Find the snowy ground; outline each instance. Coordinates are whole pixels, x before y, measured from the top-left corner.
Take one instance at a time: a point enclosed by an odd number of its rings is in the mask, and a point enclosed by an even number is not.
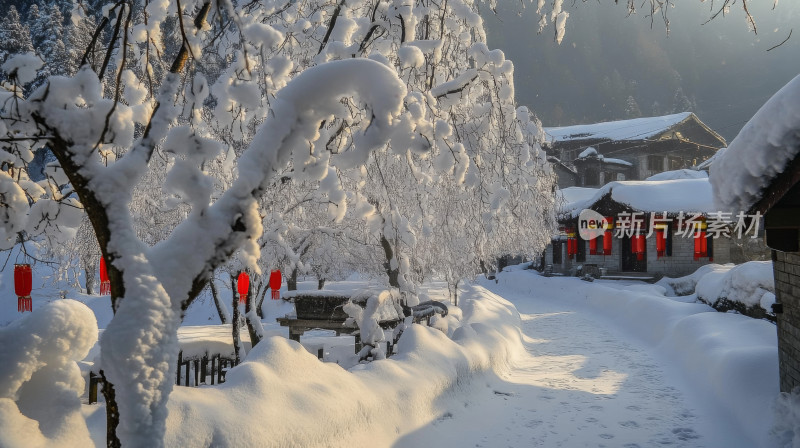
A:
[[[333,338],[323,332],[308,332],[299,345],[286,339],[286,329],[276,325],[274,318],[292,311],[291,303],[267,301],[264,308],[267,339],[246,356],[244,364],[231,371],[225,385],[175,388],[170,400],[166,446],[389,446],[566,447],[599,446],[753,447],[774,445],[770,435],[778,389],[776,334],[774,324],[732,313],[718,313],[705,304],[687,303],[687,297],[664,297],[665,287],[630,281],[585,282],[575,278],[545,278],[532,271],[511,267],[494,281],[483,280],[462,290],[460,307],[431,328],[415,325],[402,339],[391,359],[358,365],[352,351],[352,337]],[[217,331],[217,343],[226,345],[227,329],[197,324],[216,324],[212,303],[198,302],[181,331],[188,346]],[[81,406],[89,433],[97,446],[104,445],[104,412],[102,404]],[[38,419],[35,412],[28,414],[25,395],[5,404],[13,431]],[[102,329],[108,298],[79,296],[94,312]],[[434,300],[446,300],[444,288],[434,283],[424,292]],[[330,285],[331,289],[353,289],[359,281]],[[325,347],[325,363],[315,359],[318,346]],[[16,338],[14,331],[0,329],[0,338]],[[6,323],[21,316],[2,313]],[[8,375],[24,375],[11,367]],[[43,300],[33,306],[46,308]]]
[[[661,353],[624,333],[575,300],[564,300],[572,286],[584,286],[575,279],[547,279],[530,277],[526,283],[533,291],[521,293],[502,284],[505,276],[500,275],[501,284],[485,283],[486,287],[515,304],[521,314],[526,354],[517,359],[512,369],[490,379],[470,397],[450,400],[445,406],[449,409],[439,420],[398,440],[397,447],[432,446],[475,447],[572,447],[595,446],[620,447],[670,446],[683,447],[751,447],[753,443],[728,416],[718,414],[714,406],[693,399],[684,378],[664,366]],[[517,277],[536,274],[516,273]],[[581,294],[580,287],[572,299]]]

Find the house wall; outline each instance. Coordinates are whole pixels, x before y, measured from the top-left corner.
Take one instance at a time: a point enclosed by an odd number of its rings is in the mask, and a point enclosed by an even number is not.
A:
[[[783,305],[783,312],[776,314],[777,322],[780,382],[780,391],[789,392],[800,385],[800,252],[787,252],[773,251],[773,269],[777,302]]]
[[[647,273],[656,274],[672,277],[681,277],[695,272],[699,267],[711,263],[723,264],[731,262],[730,249],[732,245],[731,240],[727,238],[715,238],[713,245],[713,260],[706,258],[694,259],[694,243],[693,238],[673,237],[672,256],[657,257],[656,244],[656,237],[646,239]],[[611,255],[590,255],[587,241],[585,263],[593,264],[605,268],[610,272],[621,272],[621,250],[622,244],[620,239],[614,238]],[[581,264],[567,258],[565,244],[562,244],[562,265],[553,265],[554,271],[570,273],[573,268]],[[545,258],[545,264],[552,264],[552,245],[547,246]],[[599,244],[598,250],[602,250],[602,244]]]

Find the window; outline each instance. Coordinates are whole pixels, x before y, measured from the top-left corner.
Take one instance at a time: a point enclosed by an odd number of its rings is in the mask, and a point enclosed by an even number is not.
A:
[[[584,186],[599,186],[600,183],[599,178],[599,172],[595,169],[587,169],[584,175]]]
[[[664,167],[663,166],[663,157],[656,155],[648,155],[648,170],[655,171],[663,171]]]
[[[616,180],[618,181],[622,181],[626,180],[626,177],[624,173],[617,173]]]
[[[678,157],[670,157],[669,160],[670,169],[672,170],[676,170],[681,169],[684,167],[684,163],[682,158]]]

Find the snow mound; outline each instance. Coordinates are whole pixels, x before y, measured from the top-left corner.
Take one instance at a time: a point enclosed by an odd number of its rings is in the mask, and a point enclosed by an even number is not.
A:
[[[250,353],[243,363],[229,371],[226,382],[218,386],[195,388],[176,388],[170,397],[165,445],[230,447],[249,446],[342,446],[390,446],[399,435],[429,423],[440,416],[437,400],[466,386],[473,377],[489,370],[504,370],[513,356],[523,350],[519,327],[521,318],[512,303],[479,287],[469,286],[462,294],[462,315],[453,306],[448,317],[448,328],[457,316],[461,317],[451,339],[441,330],[414,324],[405,330],[397,345],[398,353],[391,358],[357,366],[348,371],[335,364],[321,362],[298,343],[278,337],[263,339]],[[258,416],[258,423],[254,424],[253,416]]]
[[[784,448],[791,448],[800,446],[800,390],[796,390],[791,393],[782,393],[776,402],[775,414],[776,416],[776,422],[773,430],[776,446]]]
[[[718,309],[721,301],[727,301],[733,304],[740,304],[746,308],[759,307],[772,314],[771,306],[775,299],[774,279],[771,261],[751,261],[734,267],[729,270],[714,270],[706,274],[697,282],[696,291],[699,299]]]
[[[46,304],[32,313],[0,329],[0,400],[0,447],[43,447],[47,446],[80,447],[92,445],[86,423],[82,415],[80,398],[85,386],[77,361],[83,359],[97,340],[98,332],[95,316],[89,308],[75,300],[63,300]]]
[[[686,276],[677,278],[664,277],[655,284],[665,287],[668,296],[686,296],[694,293],[698,282],[702,277],[711,272],[720,272],[724,273],[733,268],[733,264],[720,265],[718,264],[708,264],[702,266],[692,273]]]

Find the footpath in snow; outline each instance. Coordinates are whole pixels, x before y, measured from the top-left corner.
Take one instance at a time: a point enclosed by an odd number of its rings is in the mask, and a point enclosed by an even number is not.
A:
[[[717,313],[705,305],[681,303],[662,296],[658,286],[605,282],[587,283],[574,278],[544,278],[528,270],[500,274],[498,283],[482,282],[485,287],[513,303],[521,313],[523,340],[526,349],[509,370],[489,379],[471,395],[452,397],[439,403],[446,410],[437,421],[399,439],[396,446],[555,447],[607,446],[616,447],[674,446],[679,447],[749,447],[765,445],[771,421],[771,402],[777,395],[777,357],[773,355],[775,329],[771,324],[737,315]],[[682,349],[674,344],[686,342],[678,337],[705,327],[707,334],[692,343],[699,347]],[[724,365],[743,370],[725,372],[729,379],[720,378],[717,390],[706,382]],[[746,337],[739,352],[728,343],[725,335]],[[699,364],[687,372],[681,355]],[[703,359],[693,358],[705,348],[710,356]],[[755,391],[736,390],[737,386],[747,386]],[[727,393],[728,403],[720,398]]]

